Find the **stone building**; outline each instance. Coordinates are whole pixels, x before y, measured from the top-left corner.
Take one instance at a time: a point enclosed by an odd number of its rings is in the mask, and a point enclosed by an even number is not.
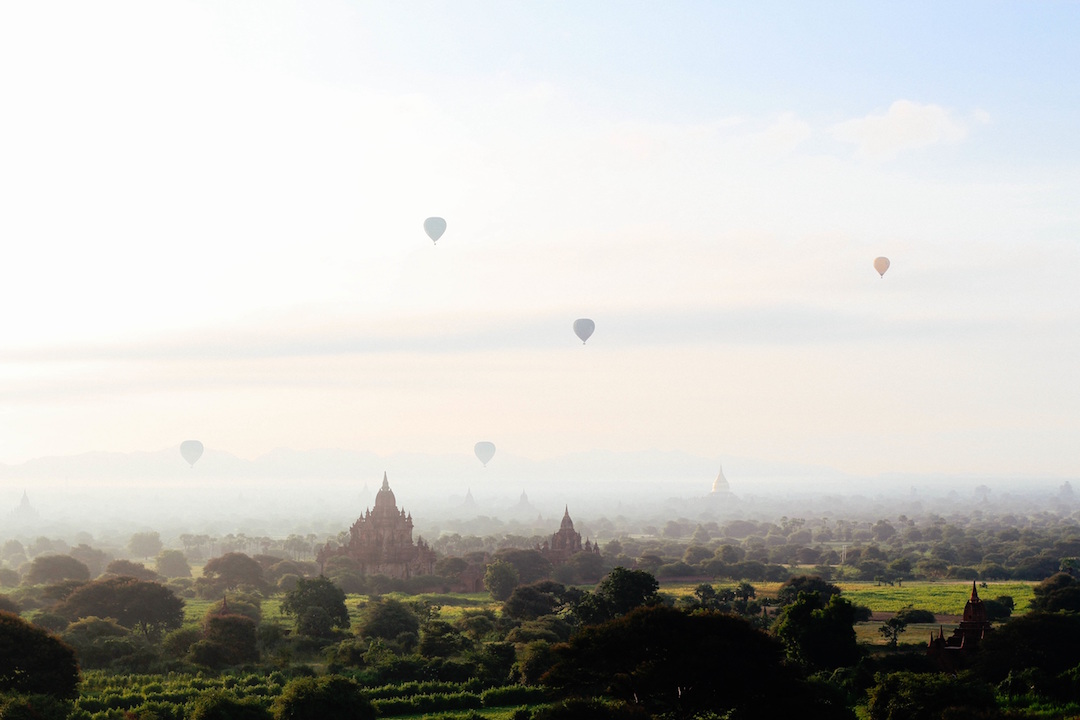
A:
[[[536,549],[555,566],[566,562],[574,555],[581,552],[600,554],[598,543],[594,544],[587,539],[583,545],[580,533],[574,530],[573,522],[569,515],[567,505],[559,530]]]
[[[970,653],[976,649],[979,643],[991,629],[986,607],[978,596],[975,580],[973,581],[971,595],[965,606],[960,624],[950,637],[944,637],[943,628],[939,627],[939,631],[936,636],[931,632],[930,639],[927,648],[927,654],[936,660],[944,670],[953,671],[960,667]]]
[[[342,556],[355,560],[364,575],[379,574],[402,579],[418,575],[432,575],[436,554],[420,536],[414,544],[412,537],[413,523],[411,515],[396,506],[396,500],[385,473],[382,485],[375,498],[374,508],[366,510],[351,526],[347,542],[336,547],[330,541],[318,552],[317,559],[322,569],[332,557]]]
[[[28,522],[37,519],[38,515],[37,511],[31,506],[28,495],[25,489],[24,490],[20,503],[15,509],[10,512],[10,517],[13,521],[20,522]]]

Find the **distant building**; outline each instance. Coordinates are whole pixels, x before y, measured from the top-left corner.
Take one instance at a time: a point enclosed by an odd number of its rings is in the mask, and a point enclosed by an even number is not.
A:
[[[730,496],[731,493],[728,481],[725,476],[721,467],[717,476],[713,483],[710,495],[715,496]]]
[[[965,606],[960,626],[946,639],[942,627],[936,636],[931,632],[927,650],[928,656],[934,658],[944,670],[952,672],[961,667],[970,653],[976,649],[979,643],[991,629],[985,605],[978,596],[975,582],[973,580],[971,595]]]
[[[389,486],[385,472],[381,488],[377,493],[373,510],[369,509],[352,524],[347,543],[334,547],[330,541],[316,555],[321,569],[330,558],[338,556],[347,557],[359,563],[362,574],[369,575],[381,574],[394,578],[407,578],[412,576],[432,574],[437,555],[420,536],[414,544],[412,537],[413,522],[410,514],[397,508],[395,496]]]
[[[38,515],[37,511],[31,506],[26,490],[24,490],[20,503],[10,514],[11,518],[16,521],[27,521],[36,519]]]
[[[555,566],[565,563],[574,555],[581,552],[599,554],[599,545],[591,543],[587,538],[583,545],[580,533],[574,530],[573,522],[569,515],[567,505],[559,530],[536,549]]]

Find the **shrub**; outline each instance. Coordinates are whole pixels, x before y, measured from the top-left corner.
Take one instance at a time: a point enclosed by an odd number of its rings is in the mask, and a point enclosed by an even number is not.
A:
[[[936,618],[933,612],[923,609],[917,609],[907,606],[896,613],[896,617],[901,619],[908,624],[916,623],[925,624],[931,624],[936,622]]]
[[[0,717],[4,720],[67,720],[72,709],[71,703],[48,695],[16,695],[5,697],[0,697]]]
[[[200,696],[195,702],[188,720],[271,720],[272,714],[254,698],[246,698],[242,700],[221,691],[213,691]]]
[[[278,720],[324,720],[331,717],[337,720],[375,720],[375,710],[356,682],[350,679],[332,675],[319,678],[299,678],[289,682],[274,703],[274,717]]]

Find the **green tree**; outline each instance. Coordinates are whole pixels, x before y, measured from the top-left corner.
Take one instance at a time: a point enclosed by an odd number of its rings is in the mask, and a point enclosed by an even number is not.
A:
[[[317,678],[306,677],[294,679],[285,686],[273,705],[275,720],[326,720],[330,718],[337,720],[373,720],[376,716],[375,710],[357,683],[350,679],[334,675]]]
[[[159,575],[153,571],[146,568],[143,564],[124,559],[112,560],[105,569],[106,574],[116,577],[129,577],[145,581],[156,581],[161,579]]]
[[[1034,597],[1030,604],[1031,610],[1050,612],[1063,611],[1076,612],[1080,611],[1080,583],[1069,574],[1065,572],[1058,572],[1033,587]]]
[[[854,664],[858,658],[858,648],[854,629],[855,609],[851,603],[838,595],[831,595],[824,604],[821,595],[812,591],[800,593],[796,600],[782,609],[772,630],[784,643],[791,655],[814,669],[833,669]]]
[[[145,559],[156,555],[164,548],[158,532],[141,532],[133,534],[128,543],[128,549],[135,557],[141,557]]]
[[[748,582],[742,581],[733,590],[735,597],[745,602],[756,597],[756,588]]]
[[[235,614],[220,614],[211,612],[203,620],[203,639],[193,644],[189,651],[192,661],[216,669],[228,666],[258,661],[258,655],[255,622],[246,616]]]
[[[553,569],[550,561],[535,549],[526,549],[507,548],[497,551],[493,556],[493,560],[499,560],[507,562],[513,566],[517,572],[519,582],[523,584],[531,584],[550,577]]]
[[[102,618],[90,616],[68,625],[61,634],[61,638],[75,649],[80,666],[85,669],[108,669],[119,673],[130,672],[146,672],[158,656],[144,637],[135,635],[111,618]]]
[[[38,694],[73,700],[78,695],[79,671],[74,650],[47,632],[27,622],[14,614],[0,611],[0,693]]]
[[[518,570],[509,562],[502,560],[495,560],[486,567],[484,579],[484,585],[494,600],[506,601],[519,582]]]
[[[640,607],[619,618],[583,628],[566,644],[555,647],[556,661],[541,681],[557,690],[560,695],[589,698],[605,696],[640,706],[653,715],[664,715],[676,718],[706,717],[705,713],[742,718],[812,717],[821,718],[852,718],[845,708],[828,708],[800,678],[795,667],[784,662],[784,650],[780,642],[733,615],[706,612],[690,614],[664,606]]]
[[[955,677],[934,673],[896,672],[877,676],[877,683],[869,689],[867,709],[870,720],[939,720],[944,717],[990,717],[986,713],[997,707],[992,687],[969,675]]]
[[[646,571],[616,567],[599,583],[593,592],[584,594],[575,606],[575,612],[583,622],[590,623],[602,622],[625,614],[638,607],[655,604],[660,601],[658,594],[659,585],[655,577]]]
[[[167,578],[183,578],[192,577],[191,568],[183,552],[178,550],[166,549],[158,553],[155,561],[157,572],[161,575]]]
[[[561,607],[581,594],[577,591],[570,591],[563,585],[550,580],[534,584],[515,587],[504,604],[503,611],[507,616],[519,620],[532,620],[555,612]]]
[[[68,555],[83,563],[88,567],[91,577],[96,577],[104,571],[105,566],[109,561],[110,557],[105,551],[91,547],[84,543],[76,546],[69,551]]]
[[[819,576],[809,575],[799,575],[790,578],[782,583],[777,593],[777,602],[781,605],[786,605],[796,601],[801,593],[809,592],[817,595],[823,608],[831,597],[840,595],[841,591],[839,587],[826,581]]]
[[[164,631],[180,627],[184,617],[184,601],[179,598],[168,588],[158,583],[142,581],[127,577],[100,579],[78,588],[56,607],[56,613],[74,620],[91,616],[115,618],[122,626],[139,630],[146,638],[156,638]]]
[[[30,585],[57,583],[67,580],[74,580],[82,582],[90,581],[90,571],[86,565],[67,555],[43,555],[34,558],[28,571],[23,579],[24,583]]]
[[[570,569],[576,581],[592,583],[597,581],[604,575],[605,561],[601,555],[594,553],[581,552],[572,555],[564,566]]]
[[[20,582],[21,578],[17,572],[8,568],[0,567],[0,587],[6,587],[15,588]]]
[[[436,562],[434,569],[434,573],[451,581],[455,581],[459,580],[461,573],[469,567],[469,563],[462,558],[450,556],[441,558]]]
[[[359,627],[359,634],[364,637],[371,638],[380,638],[386,640],[393,640],[403,633],[418,634],[420,623],[416,614],[410,607],[398,600],[391,598],[385,598],[378,602],[370,604],[367,610],[365,618]]]
[[[1080,615],[1069,613],[1030,612],[1010,620],[986,635],[979,648],[975,661],[981,675],[994,683],[1002,682],[1010,672],[1019,673],[1029,668],[1040,668],[1051,676],[1056,676],[1077,666],[1076,648],[1080,647]]]
[[[441,620],[436,620],[424,624],[418,649],[421,655],[428,658],[449,657],[457,654],[471,647],[472,643],[449,623]]]
[[[196,581],[195,587],[200,596],[206,598],[219,597],[223,592],[245,586],[261,590],[266,588],[262,567],[254,559],[243,553],[230,552],[207,562],[203,569],[203,576]]]
[[[908,622],[901,613],[902,611],[885,621],[879,629],[879,633],[888,641],[890,647],[895,650],[898,644],[899,636],[905,632],[908,624]]]
[[[349,629],[350,619],[345,603],[346,594],[323,575],[310,580],[300,578],[294,590],[286,594],[281,604],[281,611],[295,618],[298,629],[302,618],[307,614],[310,608],[319,608],[324,612],[329,621],[330,628]],[[318,635],[325,638],[325,633]]]

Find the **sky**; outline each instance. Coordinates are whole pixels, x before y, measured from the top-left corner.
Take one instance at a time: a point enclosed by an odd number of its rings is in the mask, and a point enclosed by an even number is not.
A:
[[[863,476],[889,473],[1079,476],[1080,241],[1080,4],[1060,2],[760,3],[714,2],[105,2],[0,4],[0,324],[0,464],[95,451],[145,453],[197,438],[210,448],[253,459],[279,448],[468,456],[477,440],[495,442],[499,454],[539,461],[575,453],[655,451],[815,465]],[[426,217],[445,217],[448,230],[434,245],[422,229]],[[596,332],[583,347],[570,328],[581,316],[595,320]],[[892,260],[883,278],[872,269],[877,255]]]

